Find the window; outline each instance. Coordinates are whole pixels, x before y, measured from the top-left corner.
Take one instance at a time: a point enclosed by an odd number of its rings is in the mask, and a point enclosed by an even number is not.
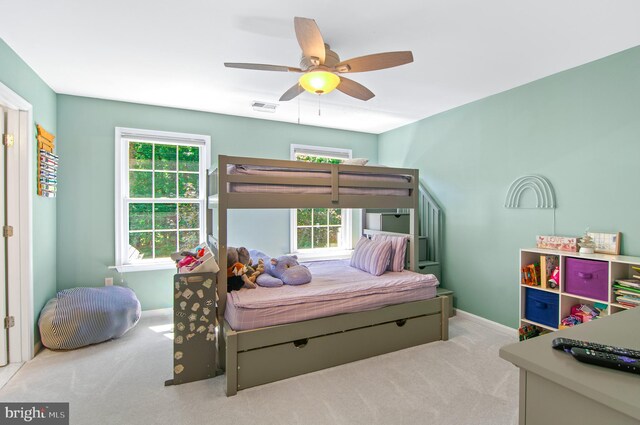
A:
[[[351,248],[351,210],[319,208],[304,208],[292,210],[291,228],[291,251],[299,253],[318,253],[349,249]],[[298,145],[291,145],[291,160],[323,163],[339,163],[352,157],[351,149],[345,149]]]
[[[209,136],[120,128],[116,128],[116,267],[121,271],[150,270],[175,267],[169,256],[176,251],[192,248],[205,239],[206,195],[206,169],[210,161]]]

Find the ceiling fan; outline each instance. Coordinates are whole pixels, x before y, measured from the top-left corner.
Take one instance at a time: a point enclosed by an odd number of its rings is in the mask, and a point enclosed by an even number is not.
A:
[[[329,45],[325,44],[315,20],[307,18],[295,17],[294,22],[296,37],[302,50],[302,56],[299,68],[286,66],[245,63],[224,63],[225,67],[258,70],[303,73],[297,83],[289,89],[280,97],[279,101],[288,101],[293,99],[305,90],[315,94],[325,94],[335,89],[355,98],[366,101],[374,97],[374,93],[362,85],[342,75],[347,73],[371,71],[394,67],[413,62],[413,56],[411,51],[403,51],[379,53],[363,56],[341,61],[337,53],[331,50]]]

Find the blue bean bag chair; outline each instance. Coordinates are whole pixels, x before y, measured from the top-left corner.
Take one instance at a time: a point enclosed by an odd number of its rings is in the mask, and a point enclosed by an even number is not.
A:
[[[49,300],[42,310],[38,323],[40,331],[42,344],[46,347],[53,350],[70,350],[120,337],[137,324],[141,315],[141,305],[135,294],[131,289],[119,286],[108,286],[99,288],[83,287],[69,289],[58,292],[55,298]]]

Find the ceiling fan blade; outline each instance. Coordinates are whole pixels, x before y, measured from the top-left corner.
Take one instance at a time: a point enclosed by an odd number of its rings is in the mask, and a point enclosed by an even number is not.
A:
[[[243,63],[224,63],[225,67],[245,69],[254,70],[271,71],[290,72],[301,72],[303,71],[299,68],[284,66],[263,64]]]
[[[334,66],[338,72],[362,72],[389,68],[398,66],[413,62],[413,56],[411,51],[399,51],[397,52],[387,52],[363,56],[343,61]]]
[[[353,97],[361,100],[366,101],[374,97],[376,95],[361,84],[341,76],[340,77],[341,82],[337,87],[337,89],[346,94]]]
[[[295,84],[295,85],[290,88],[280,97],[279,101],[288,101],[293,99],[303,92],[304,90],[302,86],[298,83]]]
[[[294,24],[296,37],[305,57],[318,57],[320,64],[324,64],[325,58],[325,44],[315,20],[301,17],[294,17]]]

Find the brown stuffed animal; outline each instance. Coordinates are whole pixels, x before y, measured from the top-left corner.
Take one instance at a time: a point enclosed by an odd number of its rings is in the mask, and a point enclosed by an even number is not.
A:
[[[251,282],[255,283],[257,278],[260,274],[264,272],[264,261],[262,258],[258,259],[258,264],[254,267],[252,263],[252,259],[249,260],[249,263],[246,268],[247,268],[247,272],[246,274]]]

